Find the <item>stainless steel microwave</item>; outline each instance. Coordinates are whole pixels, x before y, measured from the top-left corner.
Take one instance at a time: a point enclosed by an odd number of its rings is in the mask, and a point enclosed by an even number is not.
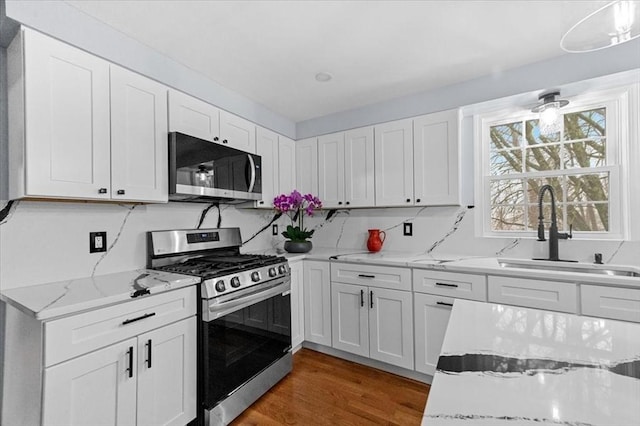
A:
[[[178,132],[169,132],[169,199],[175,201],[184,201],[207,202],[215,201],[226,202],[238,202],[261,199],[262,182],[261,163],[260,156],[217,143],[201,139]]]

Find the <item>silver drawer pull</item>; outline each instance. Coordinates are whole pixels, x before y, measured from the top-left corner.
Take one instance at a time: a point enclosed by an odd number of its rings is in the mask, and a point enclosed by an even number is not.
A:
[[[454,305],[451,303],[449,303],[438,301],[435,303],[438,305],[446,306],[451,307]]]
[[[362,274],[358,274],[359,277],[364,278],[375,278],[375,275]]]
[[[438,286],[442,286],[446,287],[457,288],[458,286],[457,284],[453,284],[445,283],[436,282],[435,285]]]

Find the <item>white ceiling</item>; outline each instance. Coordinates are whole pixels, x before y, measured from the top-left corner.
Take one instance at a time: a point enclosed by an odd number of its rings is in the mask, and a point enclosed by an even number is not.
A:
[[[602,6],[606,1],[253,1],[136,0],[119,1],[66,0],[69,4],[226,87],[296,122],[354,108],[491,74],[565,54],[558,45],[564,31],[590,12]],[[329,83],[318,83],[314,77],[322,71],[331,73],[334,77]]]

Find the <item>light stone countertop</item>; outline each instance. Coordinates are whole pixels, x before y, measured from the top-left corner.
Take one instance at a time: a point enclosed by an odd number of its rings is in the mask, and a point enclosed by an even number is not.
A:
[[[640,422],[640,324],[525,308],[457,299],[454,304],[422,422],[422,426],[479,425],[503,425],[637,426]]]
[[[309,253],[303,254],[280,253],[274,249],[266,250],[259,253],[284,256],[291,262],[307,259],[312,260],[346,262],[425,269],[454,272],[505,276],[582,283],[589,283],[601,285],[620,286],[640,289],[640,277],[606,275],[562,270],[566,267],[580,266],[586,269],[595,268],[611,268],[618,267],[640,273],[640,268],[627,265],[600,265],[581,263],[547,262],[551,269],[547,270],[504,267],[500,266],[499,260],[514,260],[527,262],[531,259],[507,259],[492,257],[466,256],[451,254],[440,254],[432,256],[422,253],[383,251],[376,253],[370,253],[365,251],[315,247]]]
[[[149,295],[176,289],[200,283],[200,278],[191,276],[145,269],[131,271],[37,285],[4,290],[0,294],[0,299],[22,311],[40,320],[47,320],[92,309],[96,309],[117,303],[145,297]]]

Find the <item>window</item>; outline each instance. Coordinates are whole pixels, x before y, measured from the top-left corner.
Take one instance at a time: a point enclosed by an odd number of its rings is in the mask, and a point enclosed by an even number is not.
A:
[[[558,228],[562,232],[568,232],[571,224],[574,235],[592,238],[622,238],[624,234],[621,170],[624,163],[622,154],[627,139],[628,103],[627,90],[570,99],[571,103],[561,110],[561,131],[551,135],[542,135],[538,126],[538,115],[529,111],[509,111],[476,117],[476,139],[481,142],[477,155],[480,186],[476,190],[476,202],[481,208],[482,233],[486,236],[535,236],[538,225],[538,194],[542,185],[550,185],[554,190]],[[551,216],[551,197],[546,193],[542,203],[546,229]]]

